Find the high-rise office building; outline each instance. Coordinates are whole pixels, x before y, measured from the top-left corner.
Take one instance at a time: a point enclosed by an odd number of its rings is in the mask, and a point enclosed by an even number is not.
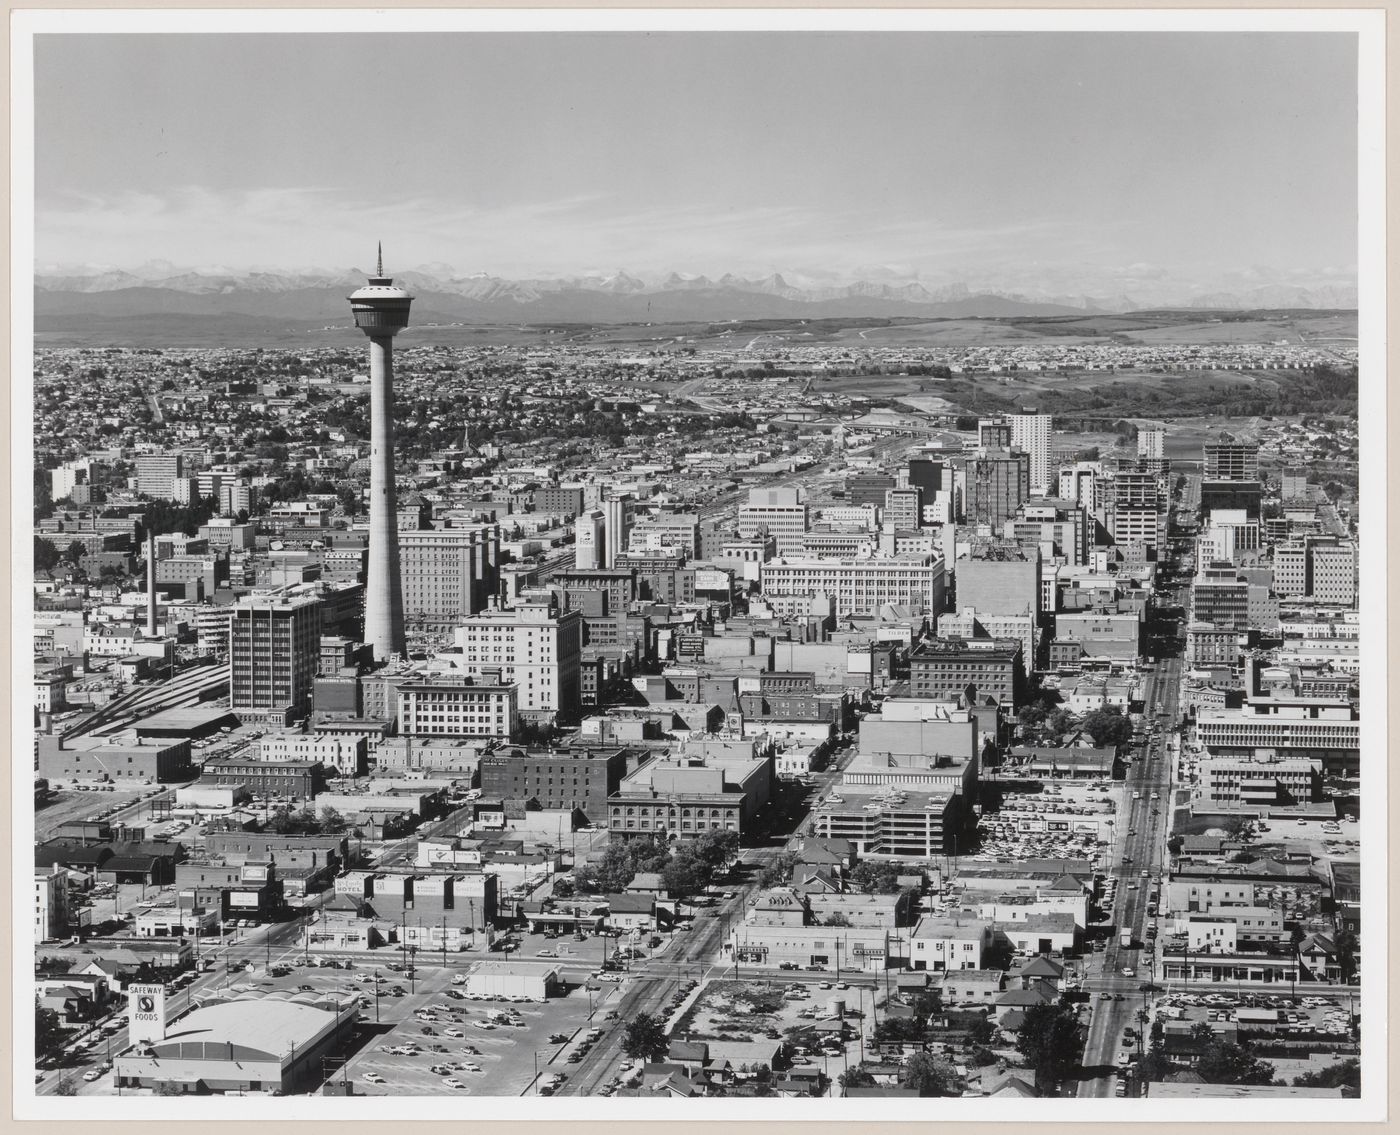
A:
[[[944,564],[941,556],[930,554],[909,554],[883,557],[873,556],[856,559],[776,559],[763,563],[760,570],[760,585],[767,604],[784,615],[796,613],[816,595],[825,595],[833,613],[839,617],[848,614],[869,614],[887,604],[907,605],[935,616],[943,610],[946,586]]]
[[[553,603],[522,603],[509,610],[490,610],[468,617],[455,632],[455,644],[462,650],[462,670],[477,678],[494,678],[503,684],[514,684],[518,690],[517,706],[521,713],[539,718],[576,720],[581,706],[581,657],[584,619],[578,610],[559,610]]]
[[[1311,535],[1291,540],[1275,548],[1273,559],[1273,589],[1279,596],[1308,598],[1323,603],[1354,606],[1356,601],[1356,548],[1354,544],[1336,537]]]
[[[974,610],[977,614],[1027,616],[1038,618],[1041,612],[1041,558],[1038,545],[1027,546],[1004,540],[974,542],[968,553],[955,562],[958,611]]]
[[[1012,427],[1009,421],[1003,418],[979,419],[977,446],[984,448],[1010,449],[1012,445]]]
[[[176,499],[177,483],[184,479],[184,460],[181,454],[153,453],[137,455],[135,462],[137,477],[136,491],[141,495],[154,499],[171,500]]]
[[[977,451],[967,462],[964,506],[967,522],[974,524],[987,524],[999,529],[1012,517],[1030,494],[1030,458],[1027,453],[1016,450],[986,448]]]
[[[1259,481],[1259,443],[1218,442],[1205,444],[1203,448],[1203,480]]]
[[[1155,461],[1164,459],[1165,429],[1160,427],[1142,427],[1138,429],[1137,442],[1137,453],[1139,458]]]
[[[675,551],[690,560],[699,556],[700,517],[694,513],[661,512],[653,515],[637,518],[631,526],[625,550],[629,552],[646,552]]]
[[[404,530],[398,532],[403,610],[410,621],[439,626],[454,624],[462,618],[485,609],[496,589],[499,560],[500,526],[493,523],[441,529]]]
[[[802,539],[809,526],[808,505],[803,501],[801,490],[797,488],[750,489],[747,504],[739,509],[737,531],[740,538],[751,538],[764,529],[775,538],[778,556],[785,557],[801,554]]]
[[[885,527],[903,530],[918,528],[921,522],[922,508],[922,491],[916,487],[887,489],[882,518],[882,522]]]
[[[1249,581],[1230,564],[1211,564],[1198,571],[1192,582],[1190,597],[1190,623],[1209,624],[1219,629],[1237,632],[1249,629]]]
[[[1099,510],[1101,505],[1099,488],[1104,476],[1103,466],[1097,462],[1084,462],[1080,461],[1071,466],[1061,468],[1058,477],[1058,497],[1076,502],[1090,513],[1095,515]]]
[[[921,490],[924,504],[932,503],[936,494],[947,488],[944,461],[925,458],[912,458],[908,463],[908,486]]]
[[[884,494],[889,489],[895,487],[895,478],[884,472],[868,470],[854,473],[847,478],[846,485],[849,503],[854,506],[872,505],[882,509],[884,502]]]
[[[1309,495],[1309,477],[1308,470],[1303,467],[1290,467],[1284,469],[1281,478],[1281,496],[1284,501],[1301,500],[1306,501]]]
[[[394,463],[394,404],[392,358],[394,337],[407,326],[412,296],[383,275],[381,247],[376,276],[349,297],[356,325],[369,338],[371,419],[370,488],[370,532],[365,605],[365,639],[377,661],[406,653]]]
[[[310,712],[313,681],[319,669],[322,622],[321,601],[314,596],[274,595],[245,597],[230,608],[230,708],[234,713],[264,715],[280,724]]]
[[[1164,547],[1166,538],[1166,514],[1159,481],[1155,474],[1120,469],[1108,484],[1108,528],[1113,541],[1120,546],[1141,545],[1155,555]]]
[[[1050,489],[1052,472],[1050,454],[1051,415],[1029,410],[1025,412],[1009,414],[1012,447],[1021,449],[1030,456],[1030,487],[1033,494],[1044,494]]]

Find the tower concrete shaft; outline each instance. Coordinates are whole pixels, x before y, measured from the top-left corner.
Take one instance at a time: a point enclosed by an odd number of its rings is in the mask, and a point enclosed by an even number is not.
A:
[[[370,525],[366,589],[364,637],[378,661],[406,651],[400,566],[394,454],[393,337],[376,335],[370,338],[370,374],[371,382]]]
[[[405,289],[394,287],[393,280],[382,275],[382,248],[376,276],[349,297],[356,324],[369,337],[371,391],[370,526],[365,603],[364,641],[371,647],[375,659],[381,661],[406,652],[398,539],[394,457],[393,337],[407,325],[412,297]]]

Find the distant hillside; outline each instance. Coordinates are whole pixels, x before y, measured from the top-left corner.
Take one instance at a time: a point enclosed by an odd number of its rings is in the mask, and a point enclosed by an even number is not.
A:
[[[846,290],[846,294],[801,297],[734,286],[686,287],[612,291],[575,287],[553,289],[482,287],[473,295],[432,286],[440,281],[415,281],[407,274],[402,281],[415,291],[414,322],[555,322],[588,323],[873,317],[944,318],[1083,315],[1086,309],[1048,303],[1028,302],[992,295],[974,295],[954,300],[916,301],[896,295]],[[108,317],[173,314],[265,317],[314,322],[347,319],[349,284],[313,287],[299,286],[278,290],[232,286],[218,290],[196,290],[152,284],[96,290],[73,290],[63,281],[40,280],[35,291],[36,324],[42,328],[46,318],[69,315]]]

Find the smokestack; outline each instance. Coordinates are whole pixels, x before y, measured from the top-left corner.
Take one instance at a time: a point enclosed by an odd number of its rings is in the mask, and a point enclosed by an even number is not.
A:
[[[148,638],[157,638],[157,605],[155,588],[156,576],[155,538],[153,533],[148,533],[147,540],[147,589],[148,593],[146,634]]]

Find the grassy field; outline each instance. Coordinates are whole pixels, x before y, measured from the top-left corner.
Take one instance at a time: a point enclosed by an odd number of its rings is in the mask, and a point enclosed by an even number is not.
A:
[[[1126,339],[1145,344],[1237,344],[1270,343],[1286,339],[1291,345],[1321,337],[1334,338],[1355,338],[1357,334],[1356,316],[1316,316],[1304,315],[1297,318],[1289,317],[1265,320],[1219,321],[1207,320],[1146,328],[1124,332]]]
[[[845,329],[832,336],[833,341],[848,342],[854,345],[864,343],[873,346],[907,345],[930,346],[975,346],[1011,344],[1038,340],[1040,336],[1033,332],[1002,321],[964,319],[932,321],[865,329]],[[1092,336],[1081,341],[1092,342]]]

